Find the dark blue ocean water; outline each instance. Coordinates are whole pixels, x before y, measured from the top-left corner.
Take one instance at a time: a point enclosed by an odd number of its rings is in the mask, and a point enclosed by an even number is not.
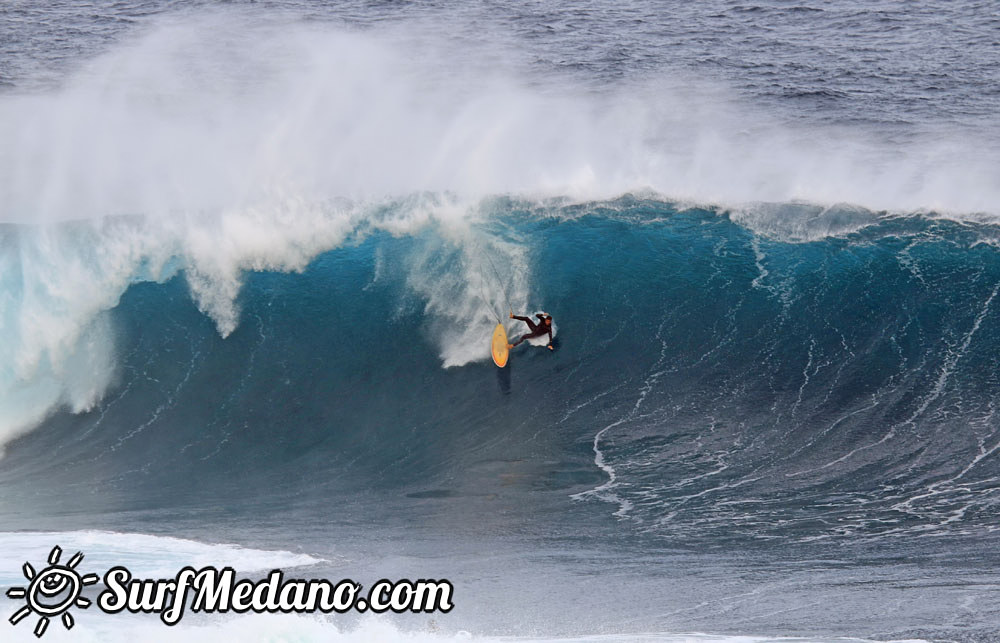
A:
[[[77,615],[84,640],[197,637],[266,640],[451,640],[454,636],[618,640],[754,637],[993,640],[999,621],[995,549],[999,495],[1000,238],[997,129],[1000,17],[987,2],[519,3],[92,2],[6,5],[0,9],[0,540],[0,586],[16,585],[25,556],[43,559],[56,540],[156,571],[232,555],[249,570],[302,564],[306,575],[355,578],[448,577],[456,586],[455,611],[430,617],[214,620],[170,630],[154,620]],[[516,337],[524,326],[505,318],[509,309],[554,315],[556,351],[522,344],[502,371],[489,361],[488,340],[498,317]],[[2,631],[30,638],[28,626]]]

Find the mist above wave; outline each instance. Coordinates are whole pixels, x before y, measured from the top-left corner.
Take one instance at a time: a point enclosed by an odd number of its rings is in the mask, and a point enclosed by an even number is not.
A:
[[[95,58],[84,61],[60,88],[36,93],[9,92],[0,98],[0,220],[30,222],[136,213],[158,217],[255,205],[283,193],[310,200],[344,197],[367,199],[429,191],[449,191],[472,197],[501,193],[605,199],[638,188],[701,203],[783,202],[850,203],[879,211],[941,210],[962,213],[995,211],[998,188],[992,178],[1000,164],[989,143],[942,131],[894,143],[880,141],[876,132],[839,126],[795,128],[732,98],[734,92],[679,69],[654,69],[645,77],[593,89],[570,77],[530,68],[512,43],[473,44],[466,36],[472,27],[456,17],[450,29],[418,22],[362,31],[331,24],[308,23],[283,15],[205,11],[164,15]]]

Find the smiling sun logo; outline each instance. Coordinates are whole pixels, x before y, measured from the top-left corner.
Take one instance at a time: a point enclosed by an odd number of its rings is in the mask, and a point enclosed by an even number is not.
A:
[[[97,574],[80,575],[75,568],[85,558],[79,551],[64,565],[59,564],[62,550],[57,546],[52,549],[48,559],[49,566],[38,572],[26,561],[23,567],[23,574],[30,584],[26,587],[15,587],[7,590],[6,594],[8,598],[16,599],[25,598],[27,603],[14,613],[9,620],[13,626],[33,612],[39,616],[34,632],[36,637],[41,637],[47,629],[50,619],[60,616],[63,624],[68,631],[74,626],[74,620],[68,609],[74,606],[85,609],[91,604],[90,600],[80,595],[84,586],[91,585],[98,581]]]

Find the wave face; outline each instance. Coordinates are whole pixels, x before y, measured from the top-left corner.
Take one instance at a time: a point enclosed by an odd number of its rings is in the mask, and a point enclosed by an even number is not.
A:
[[[537,204],[500,199],[483,202],[457,229],[451,219],[431,218],[402,235],[366,228],[296,272],[251,271],[236,301],[240,323],[226,336],[198,308],[183,267],[160,281],[134,282],[102,319],[115,355],[107,389],[88,411],[50,415],[42,427],[9,444],[0,484],[31,487],[34,507],[66,503],[66,489],[88,490],[72,504],[95,512],[198,505],[207,486],[221,503],[313,503],[382,490],[428,499],[476,495],[494,474],[492,456],[537,463],[540,468],[521,472],[517,489],[579,500],[571,506],[629,521],[637,531],[681,542],[854,540],[895,535],[953,535],[990,529],[998,496],[998,421],[995,416],[1000,270],[996,228],[920,217],[879,217],[863,211],[784,205],[747,210],[683,209],[663,201],[629,198],[586,204]],[[557,319],[557,352],[521,346],[507,371],[496,370],[487,357],[493,312],[506,310],[505,288],[517,310],[545,308]],[[411,219],[413,204],[395,204],[389,220]],[[248,500],[246,488],[268,491]]]

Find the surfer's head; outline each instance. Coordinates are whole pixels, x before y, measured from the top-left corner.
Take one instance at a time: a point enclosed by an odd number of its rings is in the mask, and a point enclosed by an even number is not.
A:
[[[545,324],[547,325],[551,325],[552,323],[552,316],[547,314],[545,314],[544,319]]]

